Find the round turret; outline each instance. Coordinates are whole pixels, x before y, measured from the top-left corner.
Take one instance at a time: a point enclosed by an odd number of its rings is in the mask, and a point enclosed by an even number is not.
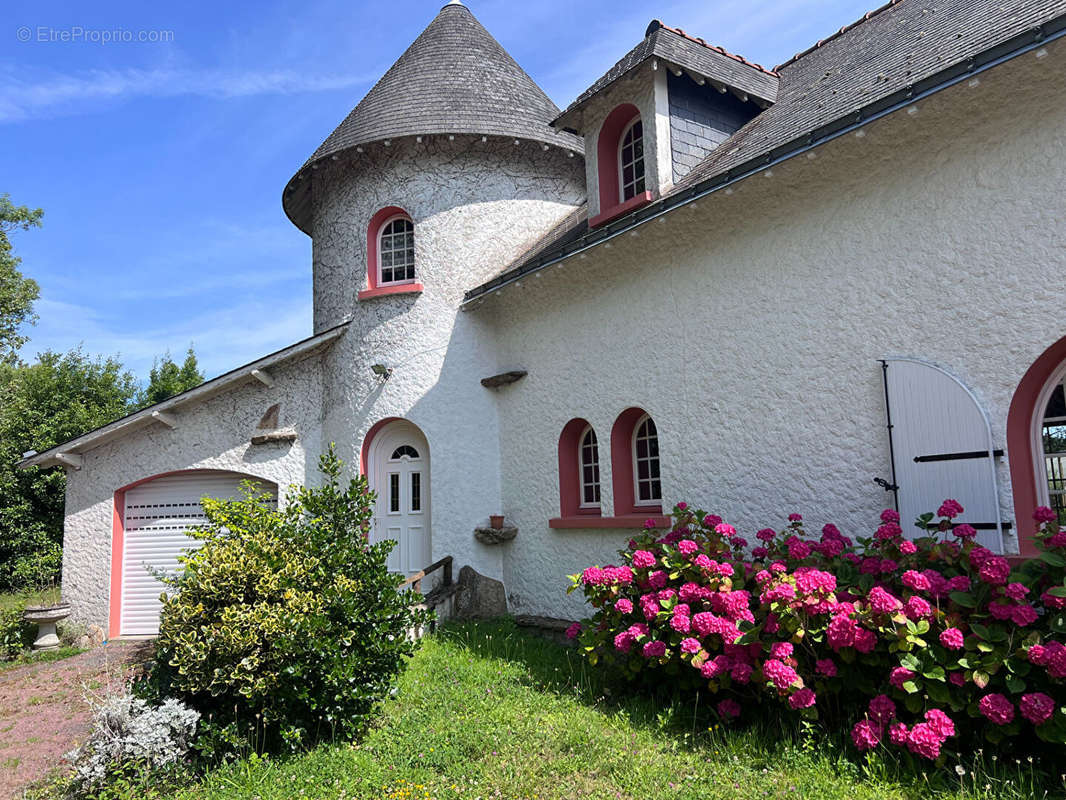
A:
[[[390,146],[402,138],[474,135],[531,142],[576,154],[583,154],[582,139],[548,125],[560,112],[553,102],[461,3],[449,3],[297,172],[284,189],[283,204],[288,217],[304,232],[311,233],[312,201],[315,172],[326,162],[339,159],[344,154],[361,154],[370,146]]]

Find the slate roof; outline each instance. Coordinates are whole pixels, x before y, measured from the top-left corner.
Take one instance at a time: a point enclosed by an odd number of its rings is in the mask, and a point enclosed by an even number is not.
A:
[[[1066,0],[928,0],[893,0],[776,68],[780,80],[777,103],[762,112],[715,149],[660,200],[597,230],[555,232],[552,246],[534,245],[526,256],[466,294],[466,302],[520,276],[609,237],[652,216],[656,216],[702,192],[710,191],[837,135],[844,130],[907,102],[922,91],[930,91],[978,67],[994,66],[999,59],[1049,37],[1066,33]]]
[[[692,36],[679,29],[668,27],[658,20],[652,20],[646,31],[645,38],[572,102],[552,124],[564,129],[572,125],[574,119],[589,99],[651,58],[656,57],[697,74],[714,80],[769,103],[776,99],[778,79],[776,73],[744,58]]]
[[[834,119],[856,111],[878,97],[887,95],[1066,12],[1066,0],[913,0],[894,0],[843,31],[780,66],[779,100],[736,133],[686,176],[679,189],[728,169]]]
[[[463,4],[454,1],[443,7],[435,18],[305,163],[301,171],[315,162],[360,145],[407,136],[439,134],[472,134],[513,137],[566,148],[584,155],[582,138],[549,126],[560,110]],[[306,181],[295,181],[295,175],[283,197],[284,208],[292,221],[307,232],[311,215]]]

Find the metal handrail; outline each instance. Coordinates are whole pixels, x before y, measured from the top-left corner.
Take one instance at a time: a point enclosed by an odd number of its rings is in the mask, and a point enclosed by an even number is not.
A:
[[[443,583],[442,585],[446,587],[452,585],[452,573],[453,557],[448,555],[407,578],[399,585],[398,589],[402,589],[409,586],[415,591],[421,591],[421,581],[430,574],[443,567]]]

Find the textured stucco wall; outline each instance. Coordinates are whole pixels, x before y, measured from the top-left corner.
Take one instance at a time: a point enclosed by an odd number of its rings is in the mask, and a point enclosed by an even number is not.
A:
[[[645,181],[647,189],[657,195],[668,189],[672,184],[669,105],[664,66],[660,64],[657,70],[652,70],[652,62],[648,61],[629,75],[617,81],[590,100],[582,115],[580,132],[585,142],[585,179],[588,190],[589,217],[594,218],[604,209],[600,208],[597,149],[600,131],[608,115],[621,104],[629,103],[637,107],[644,123]]]
[[[799,510],[815,529],[832,520],[848,534],[871,532],[876,515],[892,498],[871,481],[890,472],[879,358],[898,354],[930,360],[962,378],[990,414],[996,446],[1004,446],[1007,411],[1014,390],[1029,364],[1065,332],[1066,201],[1062,155],[1066,146],[1066,100],[1059,84],[1065,48],[1057,43],[1043,61],[1028,55],[983,76],[978,87],[962,84],[922,103],[916,115],[901,112],[871,125],[865,138],[847,137],[820,148],[815,160],[800,157],[746,181],[731,195],[720,192],[581,259],[576,258],[488,301],[471,315],[495,327],[502,360],[526,365],[530,376],[499,394],[504,511],[520,529],[506,556],[504,573],[512,610],[561,616],[583,613],[578,599],[564,597],[565,576],[592,562],[613,560],[629,532],[551,530],[546,521],[558,513],[556,446],[561,427],[575,415],[589,419],[599,436],[605,514],[612,508],[609,433],[617,413],[634,404],[652,413],[660,434],[665,504],[684,499],[720,513],[748,534]],[[999,466],[1002,508],[1011,519],[1010,476],[1005,459]]]
[[[321,358],[320,354],[270,369],[275,383],[269,388],[252,378],[221,395],[169,412],[178,420],[175,430],[157,422],[84,453],[81,470],[68,469],[62,584],[65,597],[72,602],[74,620],[98,624],[107,632],[114,492],[144,478],[176,470],[196,469],[233,470],[277,483],[282,501],[288,485],[314,478],[321,446]],[[250,438],[263,413],[274,403],[280,403],[280,425],[295,428],[299,437],[291,444],[250,445]]]
[[[456,571],[464,563],[498,579],[502,574],[501,548],[477,544],[472,530],[499,509],[499,437],[493,391],[482,387],[478,381],[512,365],[498,361],[491,335],[480,318],[458,312],[464,291],[498,272],[578,205],[584,196],[582,158],[554,148],[545,151],[535,143],[457,138],[453,143],[439,138],[419,144],[410,141],[368,151],[363,158],[316,174],[314,242],[317,326],[329,325],[342,316],[353,315],[351,327],[326,358],[325,437],[337,442],[340,455],[355,464],[366,431],[385,417],[405,417],[419,426],[428,440],[431,456],[430,483],[434,560],[449,553],[456,558]],[[355,302],[354,289],[365,282],[365,225],[378,208],[389,205],[404,207],[413,218],[416,235],[416,276],[426,289],[421,296],[400,295]],[[379,362],[396,368],[390,380],[382,385],[371,373],[369,365]]]
[[[582,158],[554,148],[547,151],[532,143],[457,137],[455,142],[400,142],[316,171],[314,236],[315,330],[321,331],[351,317],[351,328],[324,353],[270,370],[276,384],[268,388],[253,379],[208,400],[178,410],[176,430],[157,423],[84,453],[83,469],[69,472],[63,575],[64,591],[73,602],[75,619],[107,627],[114,491],[149,476],[183,469],[226,469],[278,482],[282,495],[289,484],[316,481],[317,457],[329,442],[337,442],[339,455],[355,466],[366,430],[382,417],[403,416],[420,425],[430,443],[434,558],[448,553],[488,574],[502,577],[501,551],[475,544],[472,530],[500,507],[498,432],[491,392],[480,386],[479,379],[499,371],[493,344],[479,319],[457,314],[463,291],[503,268],[580,203],[584,195]],[[354,294],[366,285],[366,225],[373,213],[385,205],[400,205],[410,213],[416,225],[416,270],[425,294],[357,301]],[[249,439],[262,414],[274,402],[281,402],[281,425],[299,431],[296,443],[250,446]],[[370,365],[378,361],[396,367],[395,377],[383,386],[371,375]]]

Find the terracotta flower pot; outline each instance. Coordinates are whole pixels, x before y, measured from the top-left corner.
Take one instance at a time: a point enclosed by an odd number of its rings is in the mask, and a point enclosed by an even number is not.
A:
[[[56,623],[64,619],[70,615],[71,609],[69,603],[61,602],[55,605],[45,606],[29,606],[24,610],[23,619],[30,623],[36,623],[38,627],[38,635],[33,644],[33,650],[51,650],[60,647],[60,641],[56,629]]]
[[[490,515],[489,519],[490,521],[490,526],[494,529],[498,530],[502,529],[504,522],[504,515]]]

